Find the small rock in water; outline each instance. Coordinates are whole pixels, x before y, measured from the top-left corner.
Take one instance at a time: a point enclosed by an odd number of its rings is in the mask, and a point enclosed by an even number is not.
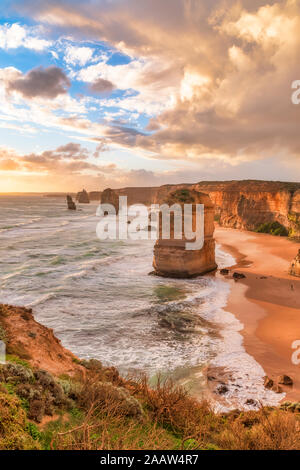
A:
[[[283,375],[278,378],[278,383],[284,385],[291,386],[293,385],[293,381],[290,377],[286,375]]]
[[[242,279],[247,277],[242,273],[234,272],[233,277],[235,279]]]
[[[221,275],[228,275],[229,274],[229,270],[224,268],[225,269],[221,269],[220,272]]]
[[[276,384],[272,387],[272,391],[274,391],[276,393],[282,393],[282,388],[277,384]]]
[[[272,388],[274,385],[274,381],[268,377],[266,375],[264,382],[264,387],[268,389],[272,389]]]
[[[252,406],[257,406],[257,401],[253,399],[247,399],[245,403],[245,405]]]
[[[219,395],[223,395],[229,392],[229,388],[225,385],[219,385],[217,388],[217,392]]]

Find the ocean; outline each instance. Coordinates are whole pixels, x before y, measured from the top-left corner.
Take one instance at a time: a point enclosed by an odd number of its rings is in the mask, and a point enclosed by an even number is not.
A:
[[[96,214],[97,204],[79,205],[77,212],[68,211],[64,198],[50,198],[39,196],[6,196],[0,196],[0,302],[23,306],[32,307],[36,320],[53,329],[62,344],[81,358],[96,358],[106,365],[117,367],[123,375],[146,373],[153,382],[158,374],[171,377],[195,393],[206,387],[204,370],[208,367],[226,370],[229,391],[215,404],[221,408],[252,408],[245,403],[250,399],[275,406],[283,396],[265,389],[263,385],[264,370],[244,349],[241,333],[243,325],[230,313],[225,310],[230,287],[227,281],[208,275],[191,280],[166,279],[148,275],[152,270],[153,240],[125,241],[98,240],[96,233],[96,227],[99,220]],[[217,245],[216,256],[219,267],[227,267],[235,264],[235,260]]]

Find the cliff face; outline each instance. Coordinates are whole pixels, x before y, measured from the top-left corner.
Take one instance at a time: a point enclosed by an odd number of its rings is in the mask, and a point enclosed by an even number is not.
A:
[[[208,194],[215,206],[216,217],[222,226],[240,229],[250,230],[254,230],[264,223],[277,221],[286,228],[291,236],[300,237],[300,183],[269,182],[263,181],[254,181],[248,180],[246,181],[208,182],[202,182],[194,184],[165,185],[157,188],[127,188],[115,191],[121,195],[128,195],[128,204],[139,203],[143,203],[149,205],[153,203],[162,204],[170,192],[179,189],[191,189]]]

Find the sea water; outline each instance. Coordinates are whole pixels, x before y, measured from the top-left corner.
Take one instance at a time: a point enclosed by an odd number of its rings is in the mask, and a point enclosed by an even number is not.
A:
[[[36,320],[53,329],[62,344],[81,358],[98,358],[103,364],[117,367],[122,374],[145,373],[152,378],[158,373],[176,377],[193,374],[193,370],[201,371],[208,367],[221,367],[229,373],[228,391],[222,399],[222,406],[229,408],[246,407],[245,402],[251,398],[265,404],[275,405],[283,397],[263,388],[264,370],[244,349],[241,333],[243,325],[225,308],[230,288],[227,282],[212,275],[208,275],[191,280],[166,279],[148,275],[152,269],[153,247],[154,242],[150,240],[133,241],[99,240],[96,234],[96,227],[99,219],[96,215],[97,204],[79,205],[77,212],[67,211],[65,199],[23,195],[19,196],[0,196],[0,302],[23,306],[32,307]],[[235,263],[233,257],[216,246],[216,256],[219,267],[227,267]],[[169,319],[178,318],[183,314],[191,318],[191,328],[182,329],[175,327]]]

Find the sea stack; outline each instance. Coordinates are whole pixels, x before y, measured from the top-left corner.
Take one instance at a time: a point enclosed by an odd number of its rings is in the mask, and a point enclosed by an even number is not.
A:
[[[90,203],[89,195],[85,189],[82,190],[82,191],[77,194],[77,200],[79,203],[88,204]]]
[[[186,240],[183,234],[181,239],[174,239],[174,218],[171,212],[170,225],[170,239],[162,239],[162,214],[159,215],[159,237],[154,248],[154,255],[153,266],[157,275],[165,277],[182,278],[190,278],[205,274],[216,269],[217,265],[215,261],[215,242],[213,237],[214,229],[214,206],[210,198],[207,194],[202,193],[192,190],[183,189],[172,192],[166,199],[165,203],[171,206],[178,203],[182,209],[182,227],[184,224],[184,217],[183,212],[184,204],[192,204],[193,212],[192,218],[194,231],[196,224],[196,204],[204,204],[204,244],[202,248],[198,250],[186,250]]]
[[[111,204],[115,209],[117,215],[119,212],[119,198],[116,192],[110,188],[106,188],[102,193],[101,198],[101,204]]]
[[[290,273],[291,275],[300,277],[300,248],[298,252],[298,253],[295,258],[292,262],[290,270]]]
[[[67,202],[68,210],[76,210],[76,205],[72,199],[73,198],[69,195],[67,195]]]

